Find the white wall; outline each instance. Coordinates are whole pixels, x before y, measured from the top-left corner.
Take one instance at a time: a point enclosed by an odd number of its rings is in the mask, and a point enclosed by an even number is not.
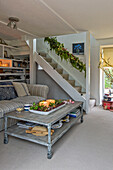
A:
[[[71,53],[72,53],[72,44],[75,43],[84,43],[85,47],[84,48],[84,55],[75,55],[80,58],[79,59],[85,63],[86,62],[86,58],[85,54],[86,50],[86,32],[81,32],[83,33],[76,34],[72,34],[60,36],[57,36],[57,40],[62,43],[63,43],[65,48]]]
[[[90,34],[90,90],[91,98],[95,98],[96,99],[96,103],[98,106],[99,102],[99,71],[98,67],[99,63],[100,51],[100,46],[98,41]]]
[[[99,39],[97,40],[100,45],[100,46],[113,45],[113,38],[107,38],[105,39]]]

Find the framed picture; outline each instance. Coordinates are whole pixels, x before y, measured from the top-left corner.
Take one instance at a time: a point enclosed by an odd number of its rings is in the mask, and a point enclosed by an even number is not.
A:
[[[73,43],[72,46],[72,53],[78,55],[84,55],[84,43]]]
[[[4,51],[4,58],[8,58],[8,54],[7,51]]]

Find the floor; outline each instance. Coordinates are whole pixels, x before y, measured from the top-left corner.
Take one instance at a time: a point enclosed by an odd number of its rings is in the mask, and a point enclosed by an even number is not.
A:
[[[84,121],[82,124],[78,122],[75,126],[62,137],[53,147],[54,154],[51,160],[46,159],[47,150],[46,147],[18,139],[11,137],[9,139],[9,143],[5,145],[3,143],[3,131],[0,135],[0,170],[112,170],[113,168],[113,112],[103,110],[101,107],[94,107],[92,111],[87,115],[84,116]]]

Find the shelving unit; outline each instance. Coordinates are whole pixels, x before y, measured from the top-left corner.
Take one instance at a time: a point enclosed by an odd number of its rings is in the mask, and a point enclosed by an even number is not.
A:
[[[10,54],[11,56],[15,50],[19,50],[19,48],[17,47],[10,46],[2,44],[0,44],[0,82],[7,81],[20,81],[28,83],[30,82],[30,76],[29,71],[30,73],[29,64],[30,64],[29,57],[27,57],[27,58],[22,55],[18,56],[12,56],[15,58],[11,59],[9,58]],[[7,58],[5,58],[5,53],[7,54]],[[22,58],[24,59],[19,59]]]

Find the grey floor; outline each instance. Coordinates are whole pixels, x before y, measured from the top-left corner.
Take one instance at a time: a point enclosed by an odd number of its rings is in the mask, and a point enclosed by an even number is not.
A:
[[[104,111],[101,107],[95,107],[88,115],[84,116],[84,123],[82,124],[78,123],[65,134],[53,147],[54,154],[51,160],[46,159],[47,150],[46,147],[18,139],[11,137],[9,139],[9,143],[6,145],[3,144],[3,131],[0,135],[0,170],[113,170],[113,112],[108,111]]]

